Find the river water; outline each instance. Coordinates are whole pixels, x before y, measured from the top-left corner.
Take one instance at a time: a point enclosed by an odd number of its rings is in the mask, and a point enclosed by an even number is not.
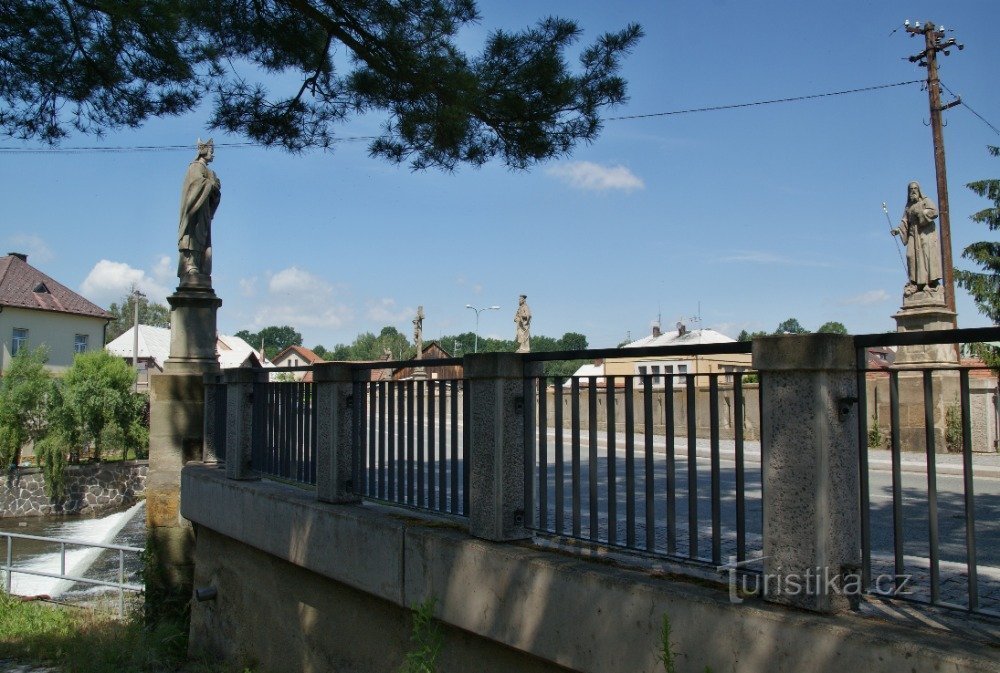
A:
[[[96,518],[76,516],[8,518],[0,519],[0,531],[81,541],[144,547],[146,534],[144,502],[140,502],[125,509]],[[85,600],[117,589],[13,572],[11,594],[27,596],[42,595],[68,600]],[[66,545],[66,575],[116,582],[118,577],[118,551],[106,550]],[[59,574],[60,566],[59,545],[40,541],[15,539],[13,543],[13,566],[23,568]],[[140,572],[141,564],[137,553],[125,552],[125,583],[141,584]],[[0,536],[0,554],[6,563],[6,540]]]

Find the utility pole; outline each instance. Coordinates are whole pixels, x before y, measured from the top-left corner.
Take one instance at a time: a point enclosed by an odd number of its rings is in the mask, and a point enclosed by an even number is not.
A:
[[[146,297],[137,287],[133,286],[133,292],[132,292],[134,315],[133,332],[133,357],[132,359],[133,369],[135,373],[134,392],[138,393],[138,355],[139,329],[139,306],[140,298]]]
[[[955,291],[953,273],[952,249],[945,155],[942,126],[942,112],[961,103],[960,97],[942,107],[937,60],[937,53],[942,52],[947,56],[951,47],[956,47],[960,50],[964,50],[964,45],[957,43],[955,38],[945,39],[945,30],[943,26],[936,26],[929,20],[922,27],[919,21],[911,25],[908,19],[904,24],[905,30],[910,36],[923,35],[925,42],[925,49],[920,53],[909,57],[909,61],[927,69],[927,89],[929,98],[930,118],[934,149],[943,271],[947,307],[950,311],[955,312]]]

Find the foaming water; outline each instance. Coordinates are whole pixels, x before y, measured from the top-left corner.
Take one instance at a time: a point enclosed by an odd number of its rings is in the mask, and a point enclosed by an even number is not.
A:
[[[62,519],[54,525],[46,525],[44,533],[32,533],[46,536],[92,543],[117,544],[116,539],[125,527],[143,511],[146,504],[142,501],[127,509],[101,518]],[[47,595],[54,598],[68,592],[75,583],[71,581],[39,576],[22,574],[15,572],[12,578],[12,595]],[[14,567],[43,572],[60,573],[60,556],[58,543],[45,543],[40,549],[37,543],[31,545],[40,552],[15,557]],[[83,578],[99,558],[107,555],[107,550],[100,548],[66,546],[64,574]],[[83,585],[82,592],[97,588],[92,585]],[[15,554],[19,543],[23,545],[25,541],[14,540]],[[28,531],[10,528],[9,532],[19,533]],[[134,562],[135,553],[126,553],[127,557]],[[103,579],[116,579],[117,572]]]

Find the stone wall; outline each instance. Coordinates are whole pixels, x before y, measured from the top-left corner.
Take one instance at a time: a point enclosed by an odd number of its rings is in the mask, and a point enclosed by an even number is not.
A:
[[[69,514],[94,515],[132,503],[144,496],[148,465],[147,461],[125,461],[90,465],[68,465],[65,469],[66,496],[59,500],[54,500],[46,495],[43,473],[39,468],[23,468],[3,476],[4,487],[0,493],[0,518]]]

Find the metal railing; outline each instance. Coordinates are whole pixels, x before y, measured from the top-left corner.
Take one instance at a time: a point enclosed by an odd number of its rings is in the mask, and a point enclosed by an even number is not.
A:
[[[422,380],[355,380],[353,392],[352,436],[355,493],[365,498],[461,516],[468,515],[467,422],[467,399],[465,383],[462,379],[426,379]],[[360,379],[369,378],[367,372],[358,371]],[[439,366],[446,360],[426,361]]]
[[[960,367],[956,352],[960,344],[1000,340],[999,328],[987,328],[859,336],[854,339],[858,354],[859,426],[862,559],[862,582],[869,593],[1000,617],[1000,533],[995,524],[1000,514],[996,445],[982,443],[982,436],[996,436],[996,373],[982,365]],[[892,346],[900,349],[943,345],[953,364],[904,365],[885,368],[868,366],[868,349],[875,346]],[[979,380],[993,409],[973,415],[972,382]],[[972,450],[977,437],[980,447],[995,455]],[[978,473],[990,470],[990,477],[980,477]]]
[[[253,470],[265,475],[308,485],[316,485],[316,416],[313,402],[315,398],[314,384],[307,382],[274,382],[267,380],[266,370],[253,385],[252,457],[251,466]]]
[[[0,568],[5,574],[5,592],[11,596],[13,574],[20,574],[50,578],[118,589],[118,602],[119,618],[124,616],[125,604],[124,595],[126,591],[141,593],[144,589],[143,585],[125,583],[125,553],[141,554],[145,549],[131,546],[88,542],[69,539],[20,534],[0,531],[0,536],[6,539],[6,561]],[[66,573],[66,546],[96,548],[118,551],[117,582],[70,575]],[[30,540],[59,545],[60,569],[58,573],[36,570],[15,566],[13,562],[14,539]]]
[[[746,427],[759,428],[758,386],[743,384],[743,371],[734,374],[660,374],[571,377],[537,376],[526,390],[526,397],[534,399],[532,419],[526,438],[526,486],[531,528],[538,533],[568,537],[677,560],[719,566],[734,555],[740,562],[759,554],[761,547],[760,460],[759,441],[747,452]],[[655,357],[719,355],[718,345],[647,349],[637,357]],[[724,344],[726,353],[750,353],[750,344]],[[536,361],[580,355],[539,353],[527,356]],[[753,402],[748,418],[747,397]],[[612,351],[618,357],[632,354]]]

